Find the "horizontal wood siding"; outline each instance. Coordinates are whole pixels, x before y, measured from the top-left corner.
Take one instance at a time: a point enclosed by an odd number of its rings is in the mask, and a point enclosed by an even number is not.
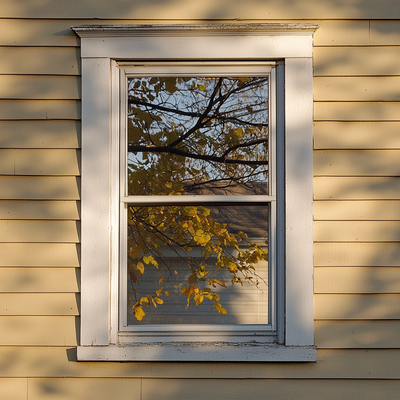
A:
[[[359,201],[355,200],[347,201],[314,201],[314,220],[331,220],[354,221],[393,221],[397,220],[400,213],[400,200],[369,200]]]
[[[0,341],[3,346],[13,346],[17,345],[28,346],[76,346],[79,339],[79,318],[74,316],[0,316]]]
[[[45,120],[50,119],[55,120],[76,119],[76,120],[80,118],[80,101],[72,100],[0,100],[0,120],[17,120],[30,119]]]
[[[31,378],[65,377],[78,378],[90,377],[111,378],[142,378],[147,379],[162,378],[169,379],[185,377],[187,379],[227,379],[241,379],[244,375],[256,379],[280,379],[284,378],[323,379],[398,379],[400,368],[398,361],[400,354],[400,349],[319,349],[317,363],[304,364],[300,363],[226,363],[211,364],[197,363],[124,363],[76,362],[76,349],[71,346],[9,346],[2,346],[0,350],[0,370],[4,378],[20,376]]]
[[[38,267],[34,268],[28,267],[2,267],[0,270],[0,293],[37,293],[41,292],[46,293],[78,293],[80,289],[79,268],[46,268]]]
[[[43,148],[47,149],[51,148],[58,149],[73,148],[75,149],[80,147],[80,121],[70,120],[16,120],[10,121],[0,120],[0,145],[1,149],[10,148],[14,149],[18,148],[34,149]]]
[[[385,267],[381,266],[369,267],[354,267],[350,268],[341,266],[336,266],[332,267],[315,267],[314,272],[314,294],[345,294],[372,293],[370,294],[391,293],[400,294],[400,267]]]
[[[322,25],[316,36],[314,92],[314,242],[314,292],[315,340],[319,349],[377,349],[375,354],[393,354],[400,346],[400,309],[399,305],[400,285],[400,152],[400,100],[399,39],[396,33],[400,26],[399,21],[331,21]],[[395,394],[348,393],[343,398],[395,397]],[[333,35],[329,46],[330,30],[333,25],[341,28],[341,34]],[[392,368],[397,381],[400,376],[399,367]],[[368,386],[360,385],[361,391]]]
[[[5,75],[30,75],[34,74],[41,75],[80,75],[80,52],[79,48],[73,47],[22,47],[0,46],[0,74]]]
[[[45,75],[41,76],[33,75],[0,75],[0,98],[5,99],[58,99],[62,100],[67,99],[80,99],[81,88],[80,85],[80,78],[75,76],[63,76]],[[27,87],[29,87],[29,91],[26,91]]]
[[[352,150],[361,149],[400,149],[400,136],[398,133],[400,129],[400,121],[350,121],[346,122],[330,121],[320,121],[314,123],[314,146],[315,150],[346,149]]]
[[[17,201],[11,200],[0,200],[0,218],[4,220],[30,220],[34,219],[55,220],[79,220],[80,211],[79,206],[79,202],[73,201],[45,201],[37,200],[39,201],[21,200]]]
[[[260,2],[256,0],[243,1],[221,0],[217,2],[210,0],[205,0],[200,4],[195,0],[178,1],[162,3],[156,0],[150,0],[145,2],[133,3],[129,0],[115,0],[110,8],[109,3],[99,2],[83,2],[79,0],[70,0],[67,4],[62,0],[55,0],[50,3],[15,2],[14,0],[3,0],[0,4],[0,14],[6,18],[45,18],[49,19],[78,18],[97,18],[101,19],[120,18],[127,18],[136,19],[140,21],[145,20],[161,21],[166,20],[172,21],[181,20],[190,21],[252,19],[281,19],[371,19],[398,19],[400,15],[397,0],[381,0],[378,6],[375,0],[365,0],[361,2],[343,3],[332,0],[327,0],[322,3],[318,0],[311,0],[305,5],[302,0],[283,0],[278,2],[271,0]]]
[[[280,380],[248,381],[239,379],[225,384],[215,385],[212,380],[206,381],[197,380],[191,381],[181,379],[164,381],[154,380],[144,380],[143,385],[143,400],[150,400],[162,396],[163,399],[185,399],[185,393],[190,392],[192,400],[200,400],[209,397],[221,398],[225,397],[234,400],[240,400],[244,398],[251,400],[256,400],[261,398],[276,399],[295,399],[306,400],[319,398],[323,392],[323,399],[334,400],[341,398],[359,400],[382,396],[386,399],[397,399],[400,382],[396,381],[385,382],[348,380],[344,381],[319,380],[311,383],[307,380],[288,380],[284,383]],[[267,392],[268,397],[264,397]]]
[[[72,315],[79,316],[79,296],[72,293],[22,293],[2,293],[0,296],[0,316],[49,316],[53,315],[57,316]]]
[[[393,0],[338,3],[334,1],[292,1],[242,2],[225,0],[197,2],[135,2],[119,0],[115,3],[54,0],[47,4],[3,0],[0,6],[0,204],[0,398],[24,400],[137,399],[146,400],[223,398],[234,399],[399,399],[400,388],[400,27],[398,2]],[[81,105],[80,40],[69,27],[86,24],[185,23],[223,20],[237,18],[257,22],[311,22],[320,24],[314,39],[314,269],[315,339],[318,350],[317,363],[106,363],[76,362],[76,347],[79,342],[80,258],[80,109]]]
[[[0,267],[79,267],[79,245],[72,243],[0,243]]]

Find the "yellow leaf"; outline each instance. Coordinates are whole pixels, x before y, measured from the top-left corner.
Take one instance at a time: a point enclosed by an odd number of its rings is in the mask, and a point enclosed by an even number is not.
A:
[[[227,286],[221,281],[217,279],[214,279],[212,280],[214,284],[215,283],[221,286],[222,287],[226,288]]]
[[[153,256],[145,256],[144,255],[143,260],[146,264],[150,264],[149,263],[157,267],[158,269],[158,263],[154,258]]]
[[[135,316],[138,321],[141,321],[145,314],[141,306],[136,306],[132,308]]]
[[[198,305],[202,303],[204,299],[204,297],[200,294],[196,294],[194,297],[195,304]]]
[[[138,262],[135,268],[142,276],[144,272],[144,264],[142,262]]]
[[[217,313],[223,314],[227,314],[227,313],[226,309],[221,306],[221,304],[217,303],[216,303],[214,307],[215,307],[215,309],[219,312]]]
[[[167,291],[165,291],[164,294],[168,297],[169,296],[169,292]]]
[[[224,308],[222,307],[218,309],[218,312],[221,314],[227,314],[227,310]]]
[[[155,297],[154,300],[157,304],[163,304],[163,300],[157,297]]]
[[[149,299],[146,297],[142,297],[140,300],[140,305],[144,305],[149,306],[150,302],[149,304]]]

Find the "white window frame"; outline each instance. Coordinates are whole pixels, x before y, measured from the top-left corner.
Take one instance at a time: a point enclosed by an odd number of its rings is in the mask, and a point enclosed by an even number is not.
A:
[[[313,34],[317,25],[271,24],[247,24],[243,25],[210,25],[82,26],[72,28],[81,38],[82,76],[82,154],[81,203],[81,334],[77,360],[150,361],[316,361],[313,332],[313,250],[312,221],[312,137],[313,115],[312,80],[312,56]],[[277,111],[278,120],[283,121],[276,133],[284,138],[277,143],[277,152],[285,155],[277,158],[277,169],[282,171],[282,186],[278,184],[277,201],[285,204],[277,210],[277,233],[278,251],[283,253],[277,271],[277,335],[275,343],[263,343],[253,340],[230,342],[189,341],[184,343],[147,341],[125,344],[120,339],[118,325],[119,280],[118,274],[119,256],[119,143],[120,122],[119,99],[119,64],[126,61],[137,63],[143,61],[217,61],[254,62],[280,61],[283,66],[280,78],[285,83],[277,93],[277,102],[285,105]]]
[[[276,62],[203,62],[148,62],[135,65],[131,63],[121,62],[116,63],[120,78],[120,111],[120,210],[120,266],[119,275],[120,279],[119,326],[118,343],[153,342],[211,341],[218,342],[248,342],[252,340],[259,342],[277,342],[276,305],[275,297],[276,283],[275,275],[276,237],[276,169],[275,165],[276,117]],[[268,236],[269,240],[268,275],[268,297],[273,301],[269,301],[269,321],[264,324],[250,325],[213,325],[209,324],[195,325],[172,324],[154,325],[146,325],[145,320],[143,325],[131,326],[127,325],[127,271],[126,267],[127,263],[127,204],[132,204],[146,206],[154,205],[183,204],[204,205],[217,203],[234,206],[236,204],[256,203],[269,209]],[[127,77],[153,77],[168,76],[200,76],[211,77],[268,76],[268,108],[269,164],[268,195],[238,196],[213,196],[164,196],[128,195],[126,191],[127,151],[126,147],[127,141]]]

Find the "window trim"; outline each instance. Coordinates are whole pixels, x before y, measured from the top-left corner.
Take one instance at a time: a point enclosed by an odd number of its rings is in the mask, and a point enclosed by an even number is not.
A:
[[[276,260],[276,239],[276,197],[275,193],[276,179],[275,159],[276,123],[274,114],[276,110],[276,71],[278,67],[275,62],[232,62],[228,63],[204,62],[149,62],[138,65],[130,63],[117,63],[120,79],[120,153],[120,228],[120,264],[119,268],[120,280],[119,325],[118,343],[198,341],[216,341],[237,342],[240,335],[240,341],[244,342],[255,339],[259,342],[276,342],[276,282],[275,276]],[[175,205],[184,204],[203,205],[219,203],[236,204],[252,204],[256,203],[269,208],[269,261],[268,296],[272,301],[268,300],[270,321],[264,324],[254,325],[188,325],[176,324],[150,325],[126,326],[126,298],[127,276],[126,265],[127,261],[126,242],[126,213],[125,206],[130,203],[149,206],[155,205]],[[208,196],[167,196],[129,195],[125,193],[127,160],[126,155],[127,131],[126,133],[127,107],[125,101],[127,94],[126,78],[149,76],[212,76],[216,77],[241,76],[269,76],[269,95],[268,99],[269,111],[269,195],[219,196],[214,195]]]
[[[155,361],[316,361],[313,333],[312,169],[312,132],[313,114],[312,91],[312,40],[316,25],[274,24],[225,25],[82,26],[72,28],[81,38],[82,74],[82,176],[81,207],[81,338],[78,353],[78,360]],[[118,103],[118,86],[117,61],[166,60],[186,60],[284,61],[284,86],[277,95],[283,97],[285,106],[280,117],[284,119],[284,159],[277,159],[278,168],[285,168],[284,191],[280,196],[285,199],[285,226],[278,230],[278,241],[285,244],[285,275],[278,279],[284,298],[278,311],[278,326],[284,327],[278,335],[278,344],[244,343],[240,345],[225,343],[188,343],[184,346],[171,343],[140,344],[125,346],[118,344],[118,322],[115,308],[118,304],[118,278],[112,272],[118,261],[118,229],[119,113],[112,105]]]

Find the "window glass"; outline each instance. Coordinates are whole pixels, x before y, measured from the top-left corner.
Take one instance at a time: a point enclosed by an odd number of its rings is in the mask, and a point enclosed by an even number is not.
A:
[[[211,78],[207,77],[168,77],[164,78],[148,77],[146,78],[129,78],[128,86],[128,195],[212,194],[225,195],[247,195],[268,194],[268,77]]]
[[[161,199],[155,206],[138,206],[132,201],[127,202],[127,324],[269,324],[268,263],[269,204],[256,205],[251,202],[252,196],[269,195],[269,75],[260,77],[129,77],[127,83],[127,153],[126,179],[128,196],[144,195],[171,196],[198,195],[198,201],[176,206]],[[202,204],[201,196],[214,196],[214,204]],[[229,204],[235,196],[244,196],[241,204]]]
[[[268,205],[198,206],[190,206],[128,207],[128,300],[127,317],[128,325],[147,324],[268,324]],[[149,294],[147,307],[142,307],[146,315],[140,323],[131,310],[139,299]],[[221,237],[227,237],[214,231],[225,229],[231,236],[235,235],[237,242],[222,242]],[[219,303],[226,312],[217,312]],[[211,297],[218,296],[217,304]]]

